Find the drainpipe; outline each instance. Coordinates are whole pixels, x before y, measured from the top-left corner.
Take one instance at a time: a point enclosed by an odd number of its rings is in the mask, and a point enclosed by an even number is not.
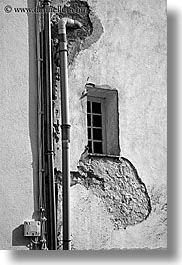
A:
[[[56,211],[55,192],[54,169],[54,165],[53,134],[53,117],[52,94],[52,69],[51,46],[51,35],[50,12],[50,0],[45,0],[44,3],[45,12],[44,13],[44,20],[45,42],[45,79],[46,99],[45,97],[46,105],[45,115],[46,117],[46,159],[47,163],[48,185],[48,202],[47,206],[48,214],[48,250],[57,250],[57,242],[56,219]]]
[[[67,51],[68,53],[67,47],[66,26],[70,27],[79,28],[83,25],[78,21],[67,18],[61,18],[58,23],[58,33],[60,36],[60,73],[61,79],[60,77],[61,87],[61,108],[62,126],[61,124],[62,132],[62,185],[63,191],[62,196],[63,202],[62,206],[63,210],[63,250],[71,250],[71,242],[70,221],[70,151],[69,147],[70,143],[70,135],[69,112],[69,107],[68,100],[69,102],[68,91],[68,81],[67,58]]]

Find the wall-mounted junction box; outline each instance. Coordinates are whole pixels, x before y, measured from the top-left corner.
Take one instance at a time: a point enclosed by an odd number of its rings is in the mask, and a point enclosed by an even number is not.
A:
[[[25,221],[24,224],[24,236],[29,237],[36,237],[41,235],[41,225],[40,221]]]

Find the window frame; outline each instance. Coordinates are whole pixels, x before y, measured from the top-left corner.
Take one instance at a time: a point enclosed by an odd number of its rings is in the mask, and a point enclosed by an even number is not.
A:
[[[119,125],[119,103],[118,90],[107,85],[96,85],[92,83],[87,83],[85,87],[87,91],[86,106],[87,104],[87,98],[90,97],[99,98],[104,99],[104,108],[105,108],[104,112],[103,112],[105,116],[104,121],[105,119],[104,126],[105,139],[104,143],[105,145],[104,147],[103,154],[93,153],[89,153],[90,155],[109,156],[120,156],[121,149],[120,148],[120,142],[119,138],[120,134]],[[86,125],[87,145],[88,143],[88,138],[87,119],[87,115],[86,116]],[[87,109],[86,107],[86,109],[85,108],[87,114]]]
[[[92,148],[92,152],[90,152],[88,153],[95,154],[106,154],[107,152],[107,148],[106,125],[106,119],[105,102],[105,98],[91,96],[87,96],[87,102],[90,101],[91,103],[90,105],[91,109],[89,113],[87,110],[87,118],[89,114],[91,117],[91,126],[90,124],[89,126],[87,122],[87,131],[88,142],[91,141]],[[92,102],[96,102],[101,104],[101,114],[93,113],[92,108]],[[101,127],[93,126],[93,115],[96,115],[101,116],[102,125]],[[93,129],[102,129],[102,140],[100,140],[94,139],[93,134]],[[102,143],[102,153],[95,153],[94,147],[94,143],[96,143],[97,142]],[[91,137],[89,140],[88,133],[88,129],[91,129]]]

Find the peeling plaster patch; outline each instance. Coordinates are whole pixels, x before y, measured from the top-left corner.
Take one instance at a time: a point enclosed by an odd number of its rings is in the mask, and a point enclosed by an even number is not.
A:
[[[101,23],[99,19],[91,9],[86,1],[73,0],[68,2],[70,5],[68,7],[64,6],[68,1],[64,1],[62,8],[62,13],[55,12],[52,17],[52,39],[59,39],[57,27],[58,20],[63,17],[68,17],[81,22],[83,26],[81,29],[77,29],[67,28],[68,51],[68,63],[69,65],[73,63],[74,59],[78,54],[81,50],[88,49],[90,46],[98,41],[103,32],[103,28]],[[59,51],[59,45],[57,45],[57,54]]]
[[[89,16],[92,24],[93,28],[92,34],[86,39],[84,44],[82,48],[83,49],[88,49],[90,46],[98,41],[103,32],[103,28],[99,18],[93,13],[95,12],[90,12]]]
[[[139,177],[136,170],[132,164],[127,159],[123,158],[103,157],[96,157],[87,157],[85,160],[79,160],[78,171],[71,174],[72,181],[71,185],[81,184],[88,189],[91,189],[94,194],[102,200],[107,210],[114,225],[114,229],[124,228],[125,230],[127,226],[134,225],[140,223],[146,219],[151,212],[151,208],[150,199],[145,186]]]
[[[147,192],[146,188],[144,184],[139,177],[136,170],[132,164],[128,160],[124,158],[119,158],[93,157],[79,162],[78,171],[80,175],[80,179],[83,185],[88,188],[92,189],[95,194],[103,200],[114,224],[115,228],[125,228],[130,225],[134,225],[143,221],[146,219],[151,211],[150,199]]]

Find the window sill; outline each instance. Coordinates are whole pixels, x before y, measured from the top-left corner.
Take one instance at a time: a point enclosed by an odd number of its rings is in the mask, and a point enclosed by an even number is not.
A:
[[[115,158],[119,159],[121,157],[117,155],[103,154],[91,153],[87,154],[90,156],[88,157],[99,157],[103,158],[101,157],[106,158]]]

